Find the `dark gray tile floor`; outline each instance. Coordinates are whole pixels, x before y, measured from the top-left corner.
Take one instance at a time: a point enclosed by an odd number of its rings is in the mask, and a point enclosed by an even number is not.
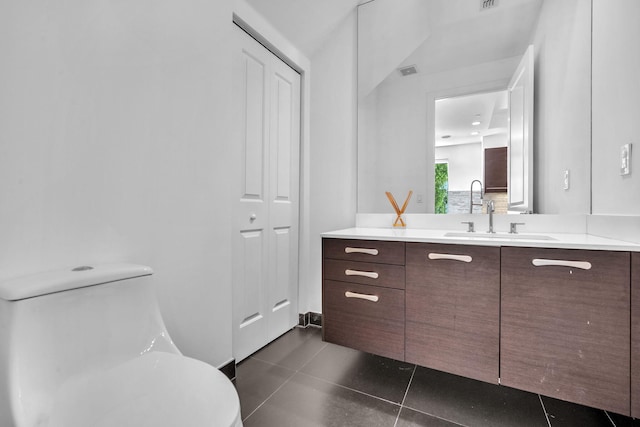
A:
[[[295,328],[238,365],[235,383],[241,402],[242,416],[245,427],[307,427],[318,426],[417,427],[485,426],[596,427],[640,427],[638,420],[513,389],[472,380],[361,352],[322,341],[320,328]]]

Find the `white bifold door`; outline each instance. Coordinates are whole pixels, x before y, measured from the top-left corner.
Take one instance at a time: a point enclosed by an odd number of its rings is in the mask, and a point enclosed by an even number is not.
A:
[[[238,163],[235,175],[228,178],[234,189],[233,271],[233,322],[234,358],[240,361],[276,338],[298,323],[298,258],[300,111],[300,75],[242,30],[236,27],[234,62],[234,87],[233,116],[237,122],[233,142]]]

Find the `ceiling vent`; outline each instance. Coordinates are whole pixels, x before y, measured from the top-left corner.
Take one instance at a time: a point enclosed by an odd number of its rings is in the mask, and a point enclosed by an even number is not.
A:
[[[410,65],[412,66],[403,67],[398,69],[398,70],[403,77],[406,76],[412,75],[413,74],[417,74],[417,69],[415,65]]]
[[[499,0],[480,0],[480,11],[482,11],[497,7],[499,4]]]

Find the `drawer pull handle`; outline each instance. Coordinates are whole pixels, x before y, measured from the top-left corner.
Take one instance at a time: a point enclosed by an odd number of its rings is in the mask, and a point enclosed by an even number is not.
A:
[[[467,255],[444,254],[438,253],[429,253],[428,258],[432,260],[437,260],[442,259],[459,261],[468,263],[472,261],[472,257]]]
[[[351,291],[346,291],[345,293],[345,297],[350,298],[355,298],[367,300],[376,303],[378,302],[379,298],[378,296],[374,295],[363,294],[350,292]]]
[[[349,254],[350,253],[359,253],[371,255],[375,256],[379,253],[377,249],[357,248],[350,247],[346,247],[345,249],[345,253]]]
[[[378,279],[379,275],[377,272],[373,272],[361,271],[349,269],[345,270],[345,275],[350,276],[360,276],[367,277],[373,279]]]
[[[537,267],[542,266],[560,266],[576,268],[586,270],[590,270],[592,266],[591,262],[583,261],[572,261],[564,260],[542,259],[533,259],[532,264]]]

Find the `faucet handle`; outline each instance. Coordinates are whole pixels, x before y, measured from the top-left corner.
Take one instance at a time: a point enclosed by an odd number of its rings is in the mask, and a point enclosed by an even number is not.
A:
[[[510,234],[517,234],[517,226],[520,225],[525,225],[525,223],[513,222],[511,222],[510,225]]]
[[[474,226],[474,222],[472,221],[467,221],[463,222],[460,223],[464,224],[468,224],[468,228],[467,232],[475,232]]]

